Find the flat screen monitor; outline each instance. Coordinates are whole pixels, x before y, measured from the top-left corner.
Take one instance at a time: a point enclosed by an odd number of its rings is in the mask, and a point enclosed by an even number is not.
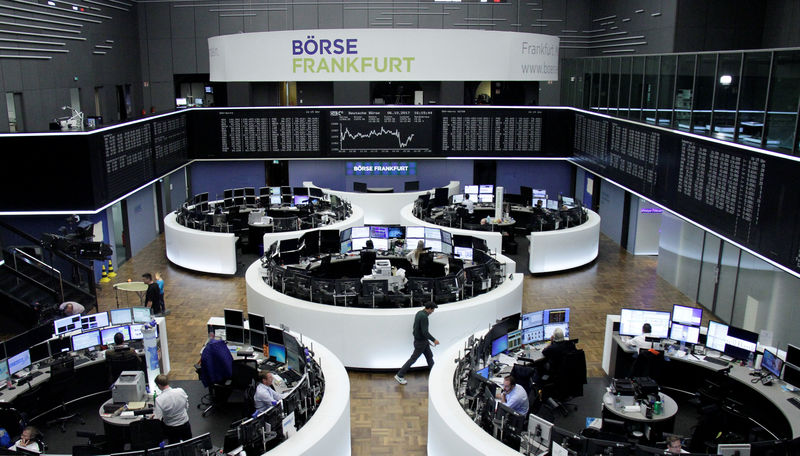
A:
[[[440,229],[436,228],[431,228],[425,227],[424,230],[426,239],[441,240],[441,233]]]
[[[33,346],[29,349],[30,357],[30,362],[35,363],[50,357],[49,346],[47,342],[44,342]]]
[[[449,232],[440,230],[442,243],[443,242],[448,244],[452,244],[452,234]]]
[[[406,228],[406,238],[425,238],[425,227],[417,226],[410,226]]]
[[[494,195],[492,194],[479,194],[478,197],[478,202],[483,203],[493,203],[494,201]]]
[[[697,344],[699,339],[699,326],[691,326],[673,322],[672,324],[669,338],[681,342],[693,344]]]
[[[703,310],[699,308],[678,305],[674,305],[672,313],[672,321],[680,324],[696,326],[700,326],[702,321]]]
[[[717,444],[717,454],[720,456],[750,456],[750,451],[751,447],[750,444]]]
[[[800,364],[800,348],[797,347],[791,344],[788,344],[786,351],[785,361],[792,364],[796,366]]]
[[[352,240],[348,240],[344,242],[341,242],[340,249],[340,253],[345,254],[351,251],[352,249]]]
[[[350,241],[351,243],[351,249],[355,251],[365,249],[366,247],[367,241],[369,241],[369,238],[355,238]]]
[[[544,327],[540,325],[541,326],[534,326],[526,328],[522,330],[522,344],[529,344],[539,342],[545,339],[544,334]]]
[[[376,250],[385,251],[389,250],[389,240],[385,238],[372,238],[373,246]]]
[[[281,195],[270,195],[269,200],[269,205],[274,206],[280,206],[282,203],[282,199]]]
[[[3,383],[7,382],[10,377],[7,360],[6,359],[2,359],[1,361],[0,359],[0,383]]]
[[[495,356],[500,353],[505,352],[508,348],[508,334],[503,334],[503,335],[493,340],[491,346],[491,356]]]
[[[370,230],[368,226],[363,226],[359,227],[353,227],[351,230],[351,238],[355,239],[358,238],[369,238],[370,236]]]
[[[385,226],[369,226],[370,233],[369,237],[373,239],[388,239],[388,234],[389,228]]]
[[[423,245],[425,240],[420,238],[406,238],[404,244],[404,249],[408,250],[412,250],[416,249],[419,242],[419,241],[423,241]]]
[[[477,185],[466,185],[464,188],[464,193],[469,194],[478,194],[479,192],[479,186]]]
[[[343,229],[340,233],[340,242],[343,242],[351,238],[351,228]]]
[[[321,188],[320,188],[313,187],[309,188],[309,195],[313,197],[322,198],[324,197],[324,194]]]
[[[568,323],[570,310],[569,308],[556,308],[552,309],[547,309],[543,311],[543,324],[560,323]]]
[[[18,372],[30,366],[31,364],[31,356],[29,350],[26,349],[19,353],[9,357],[8,362],[9,374],[13,375]]]
[[[280,363],[286,363],[286,353],[285,346],[283,345],[270,342],[269,345],[269,355],[271,358],[275,358],[276,361]]]
[[[468,200],[473,202],[473,203],[478,201],[478,194],[476,193],[465,193],[464,196],[464,200]]]
[[[488,379],[490,374],[489,375],[489,371],[490,367],[488,366],[474,372],[485,379]]]
[[[223,193],[223,195],[224,199],[228,199],[233,198],[234,194],[234,193],[233,189],[225,189]]]
[[[225,338],[226,342],[242,344],[246,343],[245,342],[245,333],[244,328],[240,327],[232,326],[225,326],[226,334]]]
[[[224,309],[224,320],[225,326],[229,326],[244,327],[243,311],[235,309]]]
[[[521,318],[522,325],[522,329],[529,328],[535,326],[540,326],[544,324],[543,317],[544,311],[539,310],[541,311],[537,311],[523,314]]]
[[[542,199],[546,199],[547,195],[547,190],[543,189],[532,189],[532,196],[533,198]]]
[[[552,323],[544,325],[544,339],[546,340],[551,339],[554,331],[559,327],[562,331],[565,339],[569,339],[570,335],[569,334],[569,323]]]
[[[452,245],[447,243],[442,242],[442,248],[441,252],[447,255],[452,255],[453,251]]]
[[[129,324],[133,322],[132,317],[132,312],[130,308],[125,308],[121,309],[113,309],[109,311],[110,317],[110,321],[112,325],[124,325]]]
[[[759,334],[733,326],[729,326],[728,329],[724,353],[729,356],[735,359],[745,360],[756,351]]]
[[[761,367],[775,377],[780,379],[783,364],[783,360],[777,357],[777,355],[768,349],[765,349],[762,358]]]
[[[264,332],[265,324],[265,319],[262,315],[258,314],[250,313],[248,311],[248,323],[250,331],[255,331]]]
[[[546,204],[546,208],[549,210],[558,210],[559,208],[558,201],[554,200],[547,200]]]
[[[309,195],[307,187],[293,187],[293,192],[295,196],[307,196]]]
[[[783,381],[795,387],[800,387],[800,368],[792,364],[788,363],[784,363],[783,373],[782,378]]]
[[[508,349],[513,351],[518,348],[521,344],[521,329],[517,329],[519,330],[512,331],[508,333]]]
[[[706,347],[720,352],[724,352],[727,338],[728,326],[724,324],[713,321],[709,321],[709,323],[706,340]]]
[[[269,343],[274,344],[284,345],[284,335],[283,331],[279,328],[275,328],[267,325],[267,337]]]
[[[309,196],[303,195],[295,195],[293,200],[293,204],[296,206],[301,205],[307,205],[309,201]]]
[[[244,188],[238,188],[233,190],[233,196],[236,197],[243,197],[245,196],[245,192]]]
[[[135,323],[147,323],[151,321],[151,317],[150,308],[144,307],[132,307],[133,321]]]
[[[255,331],[249,331],[250,340],[249,341],[251,346],[257,351],[261,351],[265,343],[265,337],[264,333],[259,332]]]
[[[59,319],[54,321],[54,335],[60,335],[69,332],[81,329],[81,315],[74,315]]]
[[[51,355],[56,355],[60,353],[69,352],[71,348],[71,341],[69,337],[58,338],[52,339],[48,342]]]
[[[100,331],[101,340],[101,344],[107,346],[115,344],[114,338],[117,333],[122,333],[125,341],[131,340],[130,330],[130,326],[120,326],[118,327],[105,328]]]
[[[455,204],[459,204],[463,202],[464,200],[464,194],[456,194],[452,196],[452,203]]]
[[[492,185],[479,185],[479,193],[482,194],[492,194],[494,191],[494,186]]]
[[[632,309],[622,309],[620,316],[620,335],[637,336],[642,334],[642,328],[645,323],[651,324],[651,337],[662,338],[667,338],[669,334],[670,320],[671,315],[670,312],[652,311]]]
[[[442,252],[442,242],[439,240],[426,239],[425,242],[425,247],[430,249],[435,252]]]
[[[99,312],[99,313],[87,315],[81,317],[81,326],[83,330],[92,329],[97,329],[106,327],[109,325],[108,314],[107,312]]]
[[[405,227],[401,226],[389,226],[387,232],[388,230],[388,237],[392,239],[401,239],[405,238],[406,234]]]
[[[562,205],[563,204],[569,206],[573,206],[575,205],[574,200],[573,198],[564,196],[561,196]]]
[[[272,196],[280,196],[281,194],[281,187],[280,187],[272,186],[274,187],[269,187],[269,194]]]
[[[281,194],[284,195],[291,195],[292,193],[292,188],[289,186],[282,186],[280,187],[281,191]]]
[[[473,249],[470,247],[454,247],[455,256],[463,260],[472,261],[473,257]]]
[[[550,441],[550,436],[553,425],[552,423],[532,413],[529,415],[528,430],[529,434],[532,438],[546,447],[549,447]]]
[[[72,350],[77,351],[86,349],[97,346],[101,344],[100,336],[100,332],[97,330],[93,330],[72,336]]]

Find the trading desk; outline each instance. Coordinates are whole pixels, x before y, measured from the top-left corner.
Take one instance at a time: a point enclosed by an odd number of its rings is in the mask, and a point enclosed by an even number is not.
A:
[[[732,398],[742,403],[745,412],[754,420],[769,430],[779,438],[800,438],[800,410],[787,401],[798,394],[781,389],[782,381],[776,379],[770,387],[759,383],[752,383],[751,369],[736,363],[730,363],[731,370],[727,376],[731,381],[727,383],[733,390]],[[703,360],[701,356],[686,355],[669,357],[660,382],[661,386],[684,391],[694,392],[701,388],[707,379],[720,378],[719,372],[725,367]],[[612,338],[607,338],[604,347],[604,360],[607,352],[609,359],[609,374],[613,377],[626,377],[630,373],[634,354],[638,351],[623,341],[617,332],[612,332]]]
[[[587,209],[588,221],[573,227],[552,231],[532,231],[528,237],[530,241],[529,248],[529,269],[531,273],[540,273],[560,271],[577,267],[590,263],[597,257],[599,249],[600,219],[599,214]]]

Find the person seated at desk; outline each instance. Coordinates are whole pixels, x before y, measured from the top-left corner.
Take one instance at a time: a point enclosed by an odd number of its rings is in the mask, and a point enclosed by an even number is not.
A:
[[[70,301],[62,303],[59,307],[60,311],[62,311],[65,316],[69,316],[82,314],[85,310],[84,306],[76,302]]]
[[[563,330],[560,328],[555,328],[553,332],[550,344],[542,350],[542,354],[545,358],[548,364],[548,372],[553,373],[559,372],[561,364],[566,356],[576,350],[575,343],[570,340],[565,340]]]
[[[419,261],[422,254],[426,252],[424,240],[419,239],[417,247],[406,255],[406,259],[411,263],[412,267],[416,269],[419,268]]]
[[[636,336],[628,341],[627,344],[632,347],[639,349],[648,349],[652,348],[652,343],[648,342],[645,338],[650,337],[652,330],[650,323],[644,323],[642,329],[642,334]]]
[[[667,439],[667,447],[666,454],[688,454],[688,452],[682,449],[681,438],[676,435],[670,435]]]
[[[374,245],[371,239],[366,241],[365,249],[362,249],[360,253],[360,263],[362,277],[364,275],[369,275],[372,273],[372,269],[376,259],[377,253],[374,249]]]
[[[9,450],[16,451],[17,447],[25,450],[34,452],[41,453],[41,449],[39,445],[35,440],[39,432],[32,426],[26,426],[22,432],[19,440],[10,447],[9,446]]]
[[[261,413],[282,400],[282,396],[273,388],[273,374],[267,371],[259,371],[259,383],[256,388],[254,396],[254,400],[256,412]]]
[[[509,375],[504,378],[504,384],[502,390],[496,394],[496,398],[521,415],[527,416],[529,405],[528,396],[525,390],[522,386],[517,384],[513,376]]]
[[[468,198],[467,198],[463,200],[463,205],[466,207],[468,214],[472,215],[474,212],[474,201]]]
[[[105,351],[105,356],[108,368],[110,384],[116,381],[114,369],[114,365],[120,365],[135,362],[138,366],[139,359],[134,350],[124,343],[124,336],[121,332],[117,332],[114,336],[114,347],[110,348]]]
[[[540,198],[533,207],[532,209],[534,214],[544,214],[547,212],[545,206],[544,208],[543,202]]]
[[[164,426],[164,433],[170,443],[177,443],[183,440],[187,440],[191,439],[192,435],[188,414],[188,406],[189,408],[188,396],[182,388],[171,388],[166,375],[160,373],[155,379],[156,385],[160,391],[155,400],[154,413],[154,417],[161,420]]]

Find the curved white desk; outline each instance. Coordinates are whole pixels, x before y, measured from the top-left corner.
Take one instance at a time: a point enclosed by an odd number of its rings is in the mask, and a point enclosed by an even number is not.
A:
[[[432,456],[443,455],[472,455],[519,456],[519,453],[496,439],[472,421],[463,409],[456,396],[453,384],[453,379],[457,365],[455,361],[465,345],[467,336],[447,349],[438,359],[429,376],[427,453]],[[477,336],[487,331],[483,330]]]
[[[598,256],[600,225],[600,215],[588,209],[588,220],[582,224],[575,227],[560,230],[533,232],[528,236],[530,241],[529,252],[529,269],[531,273],[541,273],[559,271],[582,266],[594,260]]]
[[[263,244],[266,248],[275,242],[284,239],[299,239],[302,235],[313,231],[322,230],[335,229],[340,231],[350,227],[364,225],[364,209],[354,204],[351,207],[352,211],[351,215],[346,219],[332,224],[310,229],[295,231],[265,233],[263,237]]]
[[[412,327],[414,316],[421,308],[374,309],[336,306],[305,301],[285,295],[267,285],[262,279],[260,262],[256,261],[247,269],[246,277],[248,311],[263,315],[276,324],[285,324],[292,330],[314,338],[331,350],[347,367],[371,369],[393,369],[401,367],[411,354],[413,349]],[[445,347],[483,328],[487,328],[498,319],[521,311],[523,280],[523,274],[514,274],[513,279],[508,279],[494,290],[466,300],[440,305],[430,318],[430,331],[441,343],[440,347]],[[425,360],[421,357],[414,366],[425,366]],[[442,348],[433,348],[434,356],[438,357]]]
[[[487,246],[492,252],[502,252],[502,236],[501,232],[483,231],[454,228],[433,224],[417,218],[413,213],[413,202],[403,207],[400,211],[400,215],[402,219],[402,224],[409,226],[422,226],[439,228],[450,232],[455,235],[461,235],[470,236],[483,239],[487,242]],[[515,265],[514,261],[509,259],[510,262]],[[512,270],[507,265],[507,270]]]
[[[177,223],[177,214],[171,212],[164,218],[166,250],[167,258],[174,264],[192,270],[220,274],[236,274],[236,250],[235,245],[236,239],[233,233],[219,233],[202,231],[186,227]]]
[[[324,189],[325,192],[339,197],[347,201],[351,202],[352,205],[361,207],[365,212],[364,224],[403,224],[402,220],[399,216],[397,209],[411,203],[421,195],[432,192],[432,190],[396,193],[370,193],[348,192]],[[447,185],[450,195],[459,193],[460,185],[459,181],[452,181]],[[306,181],[302,186],[315,187],[314,182]]]
[[[304,336],[303,345],[313,347],[314,357],[321,366],[325,381],[325,391],[318,408],[311,418],[296,434],[265,454],[269,456],[287,456],[304,455],[315,456],[342,455],[351,455],[350,422],[350,385],[348,375],[341,361],[323,344]],[[295,331],[290,332],[299,339],[299,334]],[[270,316],[269,321],[276,321]]]

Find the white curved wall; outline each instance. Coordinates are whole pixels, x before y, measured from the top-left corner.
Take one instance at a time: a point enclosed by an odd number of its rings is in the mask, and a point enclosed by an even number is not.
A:
[[[265,250],[273,243],[279,240],[286,239],[298,238],[304,234],[315,230],[332,229],[343,230],[350,227],[364,225],[364,212],[362,208],[356,205],[352,205],[352,214],[346,219],[332,224],[310,229],[298,231],[275,232],[271,233],[265,233],[263,237],[263,243]]]
[[[412,326],[414,316],[421,308],[373,309],[337,306],[314,303],[287,296],[268,286],[261,277],[260,262],[256,261],[247,269],[246,278],[248,311],[264,315],[269,321],[287,325],[292,330],[314,338],[326,346],[348,367],[372,369],[393,369],[401,367],[411,354],[413,347]],[[441,343],[440,348],[434,348],[434,357],[438,356],[441,350],[466,336],[491,325],[498,319],[521,311],[523,280],[523,274],[513,274],[513,280],[509,279],[492,291],[467,300],[440,305],[430,318],[430,331]],[[425,366],[425,359],[421,357],[414,366]]]
[[[325,189],[325,192],[338,196],[354,205],[360,206],[364,211],[364,224],[403,224],[402,220],[399,216],[397,209],[416,200],[419,196],[432,192],[430,190],[396,193],[371,193],[349,192]],[[449,189],[449,195],[458,194],[461,184],[457,181],[451,181],[447,186]],[[308,181],[302,183],[305,186],[315,187],[312,182]]]
[[[427,454],[431,456],[445,455],[476,456],[492,455],[497,456],[519,456],[519,453],[494,438],[471,420],[457,400],[452,380],[457,366],[455,362],[466,342],[467,336],[450,347],[442,355],[429,374],[428,421]]]
[[[236,260],[235,237],[233,233],[220,233],[208,232],[185,227],[177,223],[176,214],[172,211],[164,218],[166,253],[168,259],[175,264],[191,270],[220,274],[236,274]]]
[[[314,357],[321,366],[325,381],[325,388],[324,395],[315,413],[307,423],[293,436],[275,448],[264,454],[270,456],[294,456],[302,454],[308,456],[351,455],[350,422],[350,385],[348,375],[342,363],[329,349],[319,342],[303,336],[303,345],[313,347]],[[296,331],[291,331],[294,336],[299,337]]]
[[[588,209],[588,221],[576,227],[550,231],[532,232],[529,236],[530,243],[529,250],[529,269],[531,273],[539,273],[559,271],[582,266],[594,260],[598,254],[600,229],[600,215]]]
[[[487,243],[487,247],[492,251],[498,253],[502,252],[502,234],[499,232],[470,230],[464,229],[446,227],[426,222],[416,217],[413,213],[413,202],[401,208],[400,215],[402,219],[401,224],[409,226],[422,226],[433,227],[443,229],[453,234],[458,235],[472,236],[477,238],[484,239]],[[508,271],[515,270],[515,261],[508,259],[508,261],[511,265],[506,268]]]

